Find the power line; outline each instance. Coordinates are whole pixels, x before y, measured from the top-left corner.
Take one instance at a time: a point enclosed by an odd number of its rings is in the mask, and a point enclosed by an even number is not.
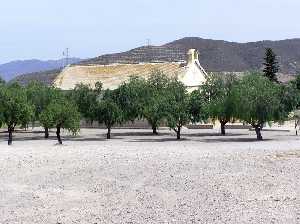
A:
[[[146,38],[147,44],[147,46],[150,47],[151,43],[151,39],[149,37],[147,40]]]
[[[67,67],[69,64],[69,48],[67,48],[63,51],[63,55],[64,59],[63,62],[63,67]]]

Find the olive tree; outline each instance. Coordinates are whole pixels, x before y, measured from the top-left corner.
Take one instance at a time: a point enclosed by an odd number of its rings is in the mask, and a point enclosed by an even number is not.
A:
[[[25,126],[31,121],[33,114],[33,106],[29,102],[27,98],[26,91],[25,89],[17,84],[12,84],[5,86],[0,87],[0,117],[2,117],[2,122],[7,125],[8,133],[8,145],[12,145],[13,137],[12,135],[14,130],[17,125]]]
[[[143,108],[143,116],[148,122],[151,126],[153,133],[154,134],[158,134],[157,129],[161,123],[162,123],[165,118],[167,113],[165,105],[167,104],[167,99],[166,95],[167,87],[170,81],[170,79],[162,72],[158,70],[154,70],[151,74],[146,83],[143,96],[145,97]]]
[[[81,84],[77,84],[74,89],[70,93],[70,98],[75,102],[82,117],[91,122],[92,123],[95,118],[94,115],[95,106],[97,102],[97,98],[101,95],[102,85],[101,83],[97,82],[94,89],[89,85]]]
[[[289,116],[290,112],[291,112],[298,109],[300,101],[300,91],[292,84],[294,83],[289,83],[287,84],[278,86],[280,87],[280,94],[279,92],[280,102],[279,109],[277,112],[277,120],[283,121],[286,120]]]
[[[129,121],[133,122],[137,119],[142,118],[143,114],[143,107],[145,103],[146,98],[144,97],[145,91],[145,83],[146,83],[145,79],[140,77],[134,76],[132,76],[128,82],[125,82],[120,85],[118,89],[115,90],[114,97],[117,103],[122,111],[123,115],[123,121]]]
[[[36,121],[40,120],[40,116],[43,111],[44,111],[51,101],[57,99],[62,95],[61,91],[53,87],[49,87],[39,82],[31,82],[27,87],[26,89],[27,95],[29,101],[34,107],[34,114],[32,122],[34,123]],[[47,126],[43,126],[45,130],[45,138],[49,138],[49,129],[50,127],[46,125]]]
[[[280,108],[280,88],[278,84],[274,83],[259,73],[251,73],[244,76],[234,87],[232,91],[233,101],[235,105],[235,115],[238,119],[243,120],[253,126],[255,130],[258,141],[263,139],[261,132],[263,125],[267,122],[275,121],[277,118],[277,113]]]
[[[194,90],[194,91],[190,93],[188,103],[188,110],[191,122],[194,123],[206,121],[208,118],[208,113],[205,107],[206,100],[204,96],[203,98],[202,90],[199,88],[198,90]]]
[[[174,130],[177,136],[178,141],[181,137],[181,131],[182,127],[190,122],[189,103],[189,99],[188,94],[186,88],[183,83],[182,83],[176,79],[175,79],[171,81],[170,81],[167,87],[166,95],[167,99],[167,102],[165,106],[167,111],[167,115],[166,117],[169,128]]]
[[[237,81],[236,75],[230,74],[215,74],[211,73],[207,78],[206,83],[201,87],[201,92],[205,100],[205,107],[210,118],[214,121],[218,120],[221,125],[221,134],[226,135],[225,126],[228,122],[234,121],[234,102],[232,96],[232,91]]]
[[[103,98],[98,102],[97,103],[95,111],[96,112],[95,116],[99,123],[103,123],[106,126],[107,130],[107,139],[111,139],[111,130],[114,125],[118,123],[121,123],[122,119],[122,111],[119,107],[113,96],[114,92],[115,91],[110,90],[106,90],[103,95]]]
[[[56,133],[57,139],[59,144],[62,144],[61,135],[61,130],[62,128],[67,130],[75,134],[79,131],[80,125],[80,113],[79,113],[76,105],[65,98],[61,97],[60,99],[56,99],[51,102],[41,114],[40,119],[41,122],[44,126],[56,128]]]
[[[300,75],[298,74],[295,79],[291,81],[288,85],[284,85],[282,86],[281,95],[281,111],[280,115],[285,117],[288,113],[288,118],[295,121],[295,127],[296,135],[298,135],[298,130],[300,123],[300,109],[299,111],[300,103]]]

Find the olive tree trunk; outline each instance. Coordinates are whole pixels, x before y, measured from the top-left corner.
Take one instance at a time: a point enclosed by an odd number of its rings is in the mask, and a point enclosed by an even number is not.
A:
[[[49,137],[49,128],[45,127],[45,138],[48,139]]]
[[[8,145],[12,145],[13,138],[12,135],[14,128],[12,127],[8,127]]]
[[[107,129],[108,130],[107,133],[107,139],[111,139],[111,126],[108,126]]]
[[[158,135],[157,128],[157,126],[156,125],[152,125],[153,134],[156,135]]]
[[[259,141],[263,140],[263,138],[261,134],[261,129],[262,129],[260,125],[255,125],[254,129],[255,127],[255,130],[257,137],[258,142]]]
[[[173,130],[175,131],[177,136],[177,140],[180,140],[181,138],[181,127],[179,126],[176,127],[178,128]]]
[[[61,126],[57,126],[57,130],[56,133],[57,139],[59,144],[62,144],[61,135],[60,134],[61,130]]]
[[[225,136],[226,135],[226,131],[225,126],[227,123],[227,121],[220,121],[221,127],[221,135]]]

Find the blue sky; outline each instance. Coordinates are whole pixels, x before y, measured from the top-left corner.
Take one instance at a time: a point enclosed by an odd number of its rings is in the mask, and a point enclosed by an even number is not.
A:
[[[71,56],[86,58],[108,53],[123,51],[146,44],[148,37],[154,46],[187,36],[192,36],[233,41],[244,42],[268,39],[275,40],[291,38],[300,38],[300,12],[300,0],[294,0],[104,0],[2,0],[0,8],[0,63],[18,59],[29,59],[33,58],[44,59],[53,59],[62,57],[63,48],[69,47]]]

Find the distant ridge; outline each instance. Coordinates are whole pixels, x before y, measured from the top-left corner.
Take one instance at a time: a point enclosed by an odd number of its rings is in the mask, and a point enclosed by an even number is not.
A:
[[[125,63],[158,62],[172,62],[185,61],[187,51],[192,48],[197,49],[200,53],[200,61],[203,67],[209,72],[241,72],[262,69],[262,65],[265,51],[265,48],[269,47],[273,48],[278,57],[281,69],[281,80],[289,80],[291,76],[300,73],[300,39],[291,39],[276,41],[263,41],[244,43],[239,43],[220,40],[203,39],[196,37],[187,37],[159,46],[143,46],[125,52],[113,54],[108,54],[97,57],[72,63],[81,65],[98,64]],[[24,84],[37,79],[46,83],[55,79],[60,70],[50,70],[50,71],[34,73],[27,75],[23,75],[12,81],[18,81]],[[39,68],[33,67],[39,71],[43,70]],[[0,75],[1,73],[1,65],[0,67]]]
[[[143,62],[166,61],[177,61],[186,60],[186,53],[188,49],[195,48],[200,52],[200,61],[207,71],[217,71],[240,72],[248,70],[254,70],[261,69],[265,50],[265,48],[269,47],[273,48],[278,57],[281,68],[281,73],[291,74],[295,74],[300,71],[300,39],[291,39],[276,41],[262,41],[245,43],[227,42],[229,41],[205,39],[195,37],[188,37],[165,44],[161,46],[145,46],[133,49],[129,51],[115,54],[109,54],[82,61],[80,64],[98,64],[121,63],[134,63]]]
[[[33,59],[34,60],[20,60],[14,61],[0,65],[0,74],[4,79],[8,81],[19,75],[30,73],[39,72],[49,70],[57,69],[62,67],[65,60],[66,59],[53,60],[49,60],[45,61]],[[82,59],[76,58],[70,58],[68,63],[76,63],[80,61]]]
[[[50,70],[39,72],[30,73],[26,74],[20,75],[9,81],[12,82],[16,82],[24,86],[28,85],[31,81],[37,81],[45,84],[49,86],[52,85],[55,79],[60,73],[63,70],[61,69],[53,69],[55,70]]]

